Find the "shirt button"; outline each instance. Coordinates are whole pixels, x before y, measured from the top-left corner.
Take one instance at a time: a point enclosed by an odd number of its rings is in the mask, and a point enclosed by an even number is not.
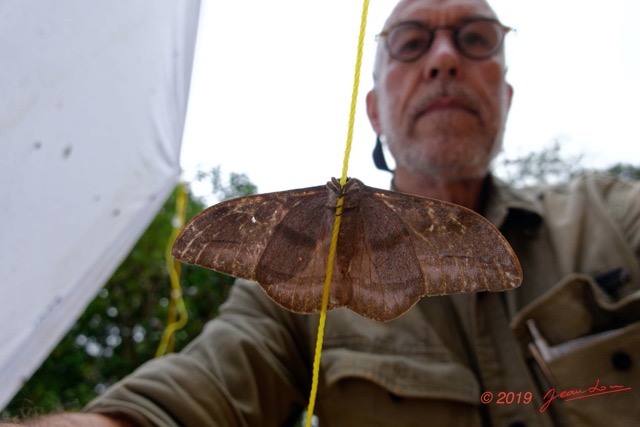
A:
[[[615,369],[622,371],[626,371],[630,370],[632,364],[632,360],[628,353],[622,351],[618,351],[613,354],[611,358],[611,362]]]
[[[399,403],[403,401],[404,399],[404,398],[394,393],[390,393],[392,392],[388,393],[390,400],[396,403]]]

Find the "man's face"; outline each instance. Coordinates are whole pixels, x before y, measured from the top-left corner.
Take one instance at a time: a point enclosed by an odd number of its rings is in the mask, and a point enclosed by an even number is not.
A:
[[[505,66],[502,52],[488,59],[477,60],[467,58],[456,49],[450,29],[437,31],[430,49],[414,62],[402,62],[392,59],[384,47],[379,53],[376,68],[376,84],[367,97],[367,108],[372,125],[377,134],[384,137],[396,161],[396,167],[441,181],[450,182],[483,177],[500,148],[512,90],[505,80]],[[495,18],[495,14],[484,0],[402,0],[388,19],[385,29],[406,21],[419,21],[430,27],[452,26],[469,17]]]

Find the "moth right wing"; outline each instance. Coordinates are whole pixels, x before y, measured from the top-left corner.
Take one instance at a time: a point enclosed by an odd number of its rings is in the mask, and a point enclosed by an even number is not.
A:
[[[361,199],[358,213],[345,211],[343,217],[346,227],[340,230],[341,234],[350,234],[347,247],[344,241],[338,248],[338,253],[350,252],[345,258],[350,259],[350,263],[344,266],[338,263],[338,272],[343,278],[337,286],[349,286],[351,294],[346,306],[350,309],[366,317],[379,321],[386,321],[396,318],[410,309],[424,295],[425,281],[413,243],[411,232],[406,226],[402,218],[402,213],[387,206],[377,194],[365,188],[365,196]]]
[[[522,271],[517,256],[503,235],[486,219],[475,212],[461,206],[437,200],[408,195],[382,190],[375,190],[375,194],[391,208],[398,212],[407,229],[411,231],[411,235],[416,254],[425,279],[424,296],[430,296],[468,292],[489,291],[505,291],[519,286],[522,280]]]

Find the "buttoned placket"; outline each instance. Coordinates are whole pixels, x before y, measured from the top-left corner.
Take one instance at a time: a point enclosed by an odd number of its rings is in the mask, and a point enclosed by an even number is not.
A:
[[[539,409],[543,403],[536,384],[526,363],[525,359],[510,329],[506,314],[503,293],[488,293],[474,294],[471,300],[472,307],[470,313],[475,316],[473,335],[477,361],[483,387],[494,394],[494,401],[488,405],[489,412],[493,425],[516,426],[553,426],[549,413],[541,413]],[[495,399],[499,398],[499,392],[517,394],[531,392],[533,396],[532,401],[528,404],[514,402],[509,404],[497,404]]]

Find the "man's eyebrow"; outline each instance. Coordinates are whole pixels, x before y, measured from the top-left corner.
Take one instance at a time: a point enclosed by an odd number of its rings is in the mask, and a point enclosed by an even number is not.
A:
[[[474,14],[472,15],[466,15],[460,18],[454,22],[451,26],[455,26],[466,22],[478,20],[494,20],[499,21],[495,15],[487,14]],[[384,28],[384,31],[387,31],[400,25],[409,24],[417,24],[422,25],[427,27],[431,27],[429,20],[415,19],[402,19],[388,25]]]
[[[493,14],[489,15],[478,14],[476,15],[467,15],[461,19],[457,21],[458,23],[462,22],[478,20],[492,20],[499,21],[497,17]]]

